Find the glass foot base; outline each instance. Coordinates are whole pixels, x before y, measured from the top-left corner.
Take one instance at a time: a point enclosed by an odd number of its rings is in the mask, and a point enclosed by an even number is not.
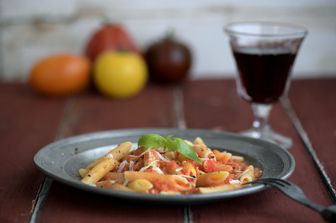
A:
[[[289,149],[292,145],[293,144],[291,139],[280,134],[276,133],[270,129],[269,129],[265,132],[261,132],[254,129],[252,129],[239,133],[242,135],[254,138],[256,138],[264,140],[269,141],[276,144],[285,149]]]

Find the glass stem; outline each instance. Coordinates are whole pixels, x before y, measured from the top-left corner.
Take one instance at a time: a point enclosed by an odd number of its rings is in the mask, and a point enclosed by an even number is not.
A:
[[[262,104],[252,103],[252,108],[254,116],[253,127],[255,130],[261,134],[262,134],[269,130],[270,128],[269,124],[268,123],[268,118],[273,105],[269,104]]]

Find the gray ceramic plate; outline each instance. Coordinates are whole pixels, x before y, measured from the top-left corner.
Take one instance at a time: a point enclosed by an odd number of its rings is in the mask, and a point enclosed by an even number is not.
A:
[[[263,178],[269,177],[287,179],[293,171],[295,166],[295,162],[292,156],[286,151],[274,144],[264,141],[227,133],[215,131],[190,129],[185,130],[177,129],[125,129],[125,130],[101,132],[81,135],[60,140],[46,146],[41,149],[34,157],[34,161],[38,168],[46,174],[54,179],[74,187],[91,192],[127,199],[156,202],[189,204],[206,202],[236,197],[257,192],[266,188],[262,185],[254,186],[248,186],[244,188],[227,192],[204,194],[182,195],[152,195],[136,193],[131,193],[98,188],[86,185],[81,183],[78,173],[78,169],[87,165],[87,164],[101,156],[111,149],[111,145],[115,145],[122,142],[127,141],[137,142],[139,136],[150,133],[157,133],[165,136],[172,135],[186,139],[192,140],[198,136],[202,137],[206,144],[210,147],[231,152],[237,155],[241,155],[245,157],[249,163],[263,170]]]

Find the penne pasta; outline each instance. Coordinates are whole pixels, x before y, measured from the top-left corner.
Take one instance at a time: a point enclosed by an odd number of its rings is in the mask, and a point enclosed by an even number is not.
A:
[[[206,173],[202,175],[201,175],[197,178],[197,182],[196,185],[200,187],[215,186],[223,184],[228,176],[229,176],[229,172],[225,171],[218,171],[216,172]]]
[[[79,170],[79,174],[82,178],[87,174],[88,170],[84,168],[80,168]]]
[[[95,160],[85,167],[78,170],[82,182],[89,185],[107,189],[150,194],[170,195],[223,192],[241,188],[245,184],[261,177],[262,171],[247,163],[242,156],[234,155],[229,152],[223,152],[209,148],[201,138],[197,137],[193,142],[185,140],[175,141],[171,141],[169,145],[175,146],[180,143],[184,146],[184,154],[175,148],[165,149],[164,143],[171,138],[166,138],[154,136],[157,141],[148,148],[141,146],[131,151],[132,142],[121,143],[111,150],[105,155]]]
[[[240,156],[231,156],[231,159],[236,161],[240,161],[240,162],[244,161],[244,157]]]
[[[148,180],[144,179],[137,179],[128,184],[128,187],[133,190],[137,192],[148,193],[149,190],[153,188],[153,184]]]
[[[152,172],[142,172],[126,171],[124,174],[125,179],[129,180],[127,181],[132,181],[140,179],[145,179],[149,181],[154,184],[156,183],[159,184],[164,184],[167,189],[171,189],[179,191],[185,191],[190,189],[190,185],[188,181],[184,178],[176,175],[164,175]]]
[[[182,173],[189,176],[196,178],[197,174],[197,171],[195,167],[192,163],[188,161],[184,161],[182,164],[183,170],[182,170],[183,172]]]
[[[110,171],[116,167],[118,162],[115,160],[111,158],[106,158],[108,159],[105,159],[100,162],[90,170],[88,172],[83,178],[81,181],[86,184],[91,184],[95,183],[102,178]]]
[[[112,189],[128,192],[136,192],[134,191],[128,187],[122,184],[116,183],[114,184],[112,184],[110,188],[111,189]]]
[[[200,158],[208,158],[215,159],[216,157],[214,153],[209,148],[198,145],[194,145],[193,148],[197,154]]]
[[[211,187],[200,187],[199,189],[201,193],[206,193],[223,192],[228,191],[241,188],[243,186],[239,184],[225,184],[223,185]]]
[[[79,171],[80,176],[83,177],[88,173],[90,169],[91,169],[99,163],[107,159],[112,158],[116,160],[120,160],[127,155],[132,146],[132,143],[128,142],[126,142],[119,144],[119,145],[110,151],[104,156],[92,162],[85,168],[81,168]]]
[[[252,182],[254,179],[254,167],[250,165],[251,166],[248,166],[246,170],[241,174],[240,179],[241,182],[244,183]]]
[[[181,194],[181,193],[174,191],[161,191],[160,194],[165,195],[176,195]]]
[[[214,154],[215,154],[217,162],[218,161],[222,161],[220,162],[224,164],[227,163],[232,156],[232,154],[227,152],[219,152],[218,150],[214,150]]]
[[[202,139],[203,138],[198,137],[196,139],[195,137],[194,144],[196,145],[203,146],[201,147],[206,147],[206,145]]]
[[[110,151],[104,156],[96,160],[88,165],[85,169],[90,169],[92,168],[105,158],[112,158],[118,161],[120,160],[127,155],[130,150],[132,146],[132,143],[130,142],[125,142],[118,145],[118,146],[114,148]]]
[[[118,161],[120,160],[127,155],[132,147],[132,143],[130,142],[126,142],[119,144],[116,148],[112,149],[107,155],[107,156],[110,155],[113,156],[111,157]]]
[[[199,137],[198,137],[194,140],[194,144],[193,148],[199,156],[199,157],[204,158],[209,158],[210,155],[211,157],[212,158],[216,157],[215,156],[211,150],[211,149],[208,148],[205,144],[203,140]]]
[[[193,143],[192,142],[188,140],[184,140],[188,145],[192,147],[193,145]]]
[[[110,172],[106,174],[102,179],[103,180],[110,181],[114,181],[119,183],[123,183],[125,178],[124,179],[124,174],[122,173],[112,172]]]

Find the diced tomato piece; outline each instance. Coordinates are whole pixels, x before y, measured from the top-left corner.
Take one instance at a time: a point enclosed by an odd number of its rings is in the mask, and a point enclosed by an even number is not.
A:
[[[159,191],[171,191],[174,189],[172,188],[167,184],[160,181],[155,181],[154,184],[155,189],[157,189]]]
[[[232,165],[233,169],[236,171],[241,171],[247,168],[247,165],[244,163],[233,161],[231,165]]]
[[[215,165],[216,161],[212,160],[205,160],[203,163],[203,170],[208,173],[209,172],[214,172],[215,170],[216,165],[215,167]]]
[[[175,161],[170,161],[165,163],[167,163],[167,168],[171,169],[175,169],[174,170],[180,167]]]
[[[212,160],[207,160],[203,162],[203,168],[205,172],[223,171],[227,171],[230,172],[232,171],[232,167],[228,165],[221,163],[223,162]]]
[[[181,173],[185,175],[189,175],[190,172],[188,170],[184,169],[183,170],[182,168]]]
[[[161,161],[160,164],[160,168],[166,173],[171,174],[175,174],[176,170],[176,169],[180,167],[175,161],[171,161],[165,162],[167,161]]]

